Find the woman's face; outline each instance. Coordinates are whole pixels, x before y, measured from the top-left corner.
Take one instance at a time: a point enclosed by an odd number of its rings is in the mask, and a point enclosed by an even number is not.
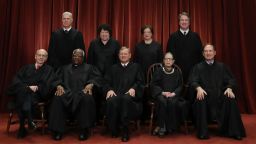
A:
[[[105,30],[102,29],[100,33],[100,39],[103,41],[108,41],[110,39],[110,35],[109,31]]]
[[[174,62],[173,56],[170,54],[166,54],[163,60],[164,66],[167,67],[172,67],[172,66]]]
[[[143,36],[144,40],[151,40],[152,38],[152,32],[149,28],[145,28],[147,29],[144,29]]]

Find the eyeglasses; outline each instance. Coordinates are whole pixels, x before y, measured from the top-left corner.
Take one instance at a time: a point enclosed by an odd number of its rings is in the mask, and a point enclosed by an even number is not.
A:
[[[171,61],[174,59],[172,58],[164,58],[164,60],[168,61],[166,60]]]

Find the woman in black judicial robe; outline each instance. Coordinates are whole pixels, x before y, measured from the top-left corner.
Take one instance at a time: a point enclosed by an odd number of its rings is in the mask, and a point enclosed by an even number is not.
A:
[[[154,31],[151,25],[144,25],[141,29],[141,33],[143,36],[143,40],[135,46],[134,57],[134,62],[139,63],[142,68],[143,73],[145,78],[145,82],[147,82],[147,73],[148,69],[152,64],[161,62],[163,57],[163,53],[162,46],[157,42],[152,39]],[[149,99],[152,99],[149,97],[145,97],[151,94],[146,93],[150,90],[145,89],[144,93],[143,102],[144,110],[142,116],[142,120],[148,119],[147,118],[149,111],[147,108],[147,103]]]
[[[168,52],[165,56],[163,62],[164,62],[164,66],[157,69],[154,73],[151,82],[152,97],[156,100],[157,106],[156,114],[157,116],[157,128],[153,131],[153,135],[157,135],[158,134],[161,138],[167,132],[171,132],[175,131],[179,128],[181,123],[184,121],[185,109],[185,102],[183,98],[181,97],[182,85],[183,84],[181,71],[177,68],[173,67],[174,60],[172,54]]]
[[[91,42],[88,51],[88,56],[87,63],[95,66],[98,68],[102,75],[104,75],[106,72],[112,65],[117,63],[118,61],[119,63],[118,54],[120,49],[120,45],[117,40],[113,39],[112,36],[112,30],[110,26],[106,24],[103,24],[99,26],[97,30],[98,38],[97,38]]]
[[[117,63],[119,61],[118,57],[118,53],[120,49],[120,45],[117,40],[115,40],[112,36],[112,30],[109,24],[103,24],[98,27],[97,32],[98,37],[95,40],[91,41],[88,51],[88,56],[87,63],[93,65],[98,68],[102,75],[104,76],[106,72],[112,65]],[[102,108],[103,95],[102,88],[96,87],[95,87],[94,91],[97,110],[97,120],[100,120],[102,116],[101,108]]]
[[[135,62],[141,65],[144,75],[145,78],[148,70],[148,69],[152,64],[161,62],[163,57],[163,53],[162,46],[157,42],[152,39],[153,33],[154,33],[153,30],[152,26],[148,25],[144,25],[141,30],[141,34],[143,35],[143,41],[142,41],[135,46],[134,58],[134,62]]]

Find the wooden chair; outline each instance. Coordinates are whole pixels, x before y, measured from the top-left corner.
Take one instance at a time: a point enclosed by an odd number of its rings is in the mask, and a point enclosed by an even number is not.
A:
[[[147,73],[147,77],[146,82],[147,82],[146,87],[149,92],[150,90],[150,83],[153,76],[153,73],[159,68],[163,68],[162,63],[154,63],[156,64],[152,64],[149,68]],[[148,101],[148,105],[150,106],[150,115],[149,128],[149,132],[151,133],[153,129],[153,124],[155,116],[155,112],[156,104],[154,100],[154,99],[150,98],[152,99]],[[184,121],[185,133],[188,134],[188,124],[187,120]],[[177,70],[182,74],[182,72],[179,66],[175,64],[173,64],[173,67]],[[183,88],[182,95],[182,96],[187,92],[187,88]],[[147,93],[150,94],[148,97],[152,97],[150,92]],[[185,87],[184,83],[183,85],[183,79],[182,82],[183,87]]]
[[[35,123],[39,124],[42,130],[41,133],[44,134],[45,134],[45,132],[46,126],[45,126],[47,122],[45,115],[45,108],[47,104],[47,102],[40,102],[36,104],[36,107],[39,111],[39,116],[40,114],[39,118],[35,119],[34,120]],[[9,115],[7,123],[7,127],[6,130],[7,134],[9,134],[11,125],[20,123],[18,119],[13,119],[13,117],[15,113],[16,108],[15,106],[15,102],[16,101],[12,100],[8,102],[7,107],[9,111]]]

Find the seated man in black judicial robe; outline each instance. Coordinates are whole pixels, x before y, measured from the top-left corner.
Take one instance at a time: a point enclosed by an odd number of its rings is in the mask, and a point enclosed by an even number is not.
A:
[[[98,85],[99,87],[99,82],[101,78],[100,72],[94,67],[88,64],[83,63],[83,59],[85,54],[82,49],[77,49],[73,51],[73,63],[68,65],[64,66],[57,72],[59,77],[62,81],[61,85],[58,85],[56,90],[55,95],[52,100],[49,117],[49,128],[53,133],[53,139],[57,140],[61,140],[63,134],[66,130],[66,120],[69,114],[73,115],[77,121],[80,133],[79,136],[79,140],[86,140],[89,135],[89,129],[93,126],[95,119],[95,104],[92,92],[93,85]]]
[[[152,97],[156,99],[157,105],[156,116],[157,114],[157,126],[153,132],[151,133],[154,135],[159,135],[157,136],[162,137],[168,132],[172,132],[178,130],[181,124],[185,119],[186,111],[186,104],[185,100],[181,97],[181,93],[183,84],[182,75],[181,71],[178,69],[173,67],[174,62],[173,55],[169,52],[167,52],[164,57],[163,62],[164,66],[157,69],[154,73],[151,81],[151,85]]]
[[[40,49],[36,51],[35,58],[35,64],[26,65],[20,69],[14,78],[12,83],[8,90],[8,95],[12,95],[15,96],[16,108],[18,113],[19,121],[20,125],[18,133],[17,138],[24,138],[27,134],[27,132],[25,128],[25,120],[27,117],[28,123],[28,127],[31,129],[35,129],[36,125],[33,121],[33,116],[32,116],[35,108],[34,107],[36,103],[41,102],[47,100],[48,96],[50,92],[58,83],[57,76],[56,78],[54,72],[53,68],[45,64],[47,60],[48,55],[47,51],[43,49]]]
[[[190,83],[192,87],[197,91],[196,96],[194,104],[194,111],[197,130],[197,135],[199,139],[207,139],[209,138],[207,125],[209,121],[216,120],[218,124],[219,128],[220,135],[225,136],[232,137],[239,140],[246,136],[245,131],[237,104],[235,95],[233,91],[236,85],[236,81],[228,68],[222,63],[218,62],[214,59],[216,52],[214,46],[208,43],[203,50],[203,55],[206,60],[198,64],[194,67],[190,79]]]
[[[122,47],[119,52],[120,63],[113,65],[106,74],[105,79],[107,84],[105,85],[104,90],[106,93],[106,101],[107,105],[106,109],[106,113],[108,125],[112,133],[112,137],[117,137],[119,127],[121,127],[122,132],[122,136],[121,141],[125,142],[129,140],[129,135],[128,128],[129,120],[138,118],[142,111],[142,106],[141,102],[143,87],[143,82],[144,82],[142,70],[138,64],[130,62],[131,56],[130,49],[126,47]]]

